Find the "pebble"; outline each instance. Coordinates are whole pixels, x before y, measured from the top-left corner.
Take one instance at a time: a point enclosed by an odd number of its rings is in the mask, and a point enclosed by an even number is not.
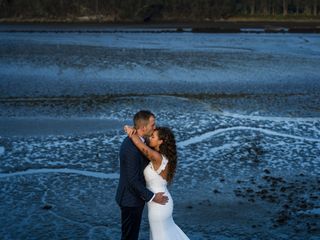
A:
[[[220,193],[221,193],[219,190],[215,189],[213,191],[215,194]]]
[[[249,188],[245,191],[248,193],[250,193],[254,192],[253,189]]]
[[[282,207],[285,209],[288,209],[289,207],[289,205],[288,204],[284,204]]]
[[[42,209],[47,210],[53,209],[51,208],[54,206],[47,204],[45,204],[42,208]]]
[[[276,222],[281,225],[286,224],[289,219],[289,217],[287,213],[281,212],[283,213],[279,213],[281,214],[277,217]]]
[[[266,169],[265,168],[264,173],[269,174],[271,173],[270,170]]]

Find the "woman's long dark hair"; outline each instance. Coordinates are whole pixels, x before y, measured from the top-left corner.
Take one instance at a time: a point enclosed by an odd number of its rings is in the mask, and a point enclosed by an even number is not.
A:
[[[165,127],[158,127],[154,130],[158,132],[158,136],[160,140],[164,140],[163,141],[159,148],[159,152],[168,158],[168,172],[167,179],[168,183],[171,183],[175,174],[177,163],[177,154],[176,143],[175,138],[173,133],[169,128]]]

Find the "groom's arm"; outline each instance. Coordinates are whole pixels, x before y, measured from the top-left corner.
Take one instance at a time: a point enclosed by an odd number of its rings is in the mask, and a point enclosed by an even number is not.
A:
[[[155,194],[146,188],[139,177],[140,177],[140,159],[139,161],[140,156],[139,152],[134,148],[130,146],[126,150],[123,157],[124,157],[124,163],[125,171],[127,176],[128,182],[132,190],[133,189],[144,201],[148,202],[152,200],[154,198]]]
[[[126,173],[128,178],[128,181],[130,186],[143,200],[147,202],[151,202],[152,201],[162,205],[165,205],[168,201],[169,200],[165,193],[163,192],[154,193],[147,189],[143,183],[141,183],[141,179],[139,177],[139,167],[140,169],[139,162],[140,154],[135,151],[129,151],[129,155],[126,155],[125,160]]]

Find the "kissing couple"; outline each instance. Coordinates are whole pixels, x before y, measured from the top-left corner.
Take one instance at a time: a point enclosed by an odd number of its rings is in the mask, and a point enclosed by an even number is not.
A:
[[[147,203],[148,211],[148,217],[150,229],[150,240],[187,240],[189,239],[179,227],[175,223],[172,216],[173,208],[173,201],[166,185],[171,183],[175,173],[177,162],[177,155],[176,144],[174,135],[170,129],[166,127],[156,127],[155,116],[152,112],[145,110],[141,110],[134,115],[133,120],[134,127],[126,126],[123,128],[128,136],[123,141],[120,148],[120,177],[116,195],[116,200],[121,210],[121,232],[122,230],[121,240],[138,240],[141,220],[145,203]]]

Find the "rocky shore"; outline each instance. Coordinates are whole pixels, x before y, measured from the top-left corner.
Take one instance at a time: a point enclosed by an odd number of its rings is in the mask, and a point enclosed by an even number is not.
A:
[[[203,195],[200,192],[196,194],[194,189],[193,194],[187,201],[179,200],[175,207],[175,217],[178,223],[186,228],[192,239],[315,239],[320,239],[320,227],[319,223],[320,215],[320,178],[308,176],[302,173],[295,176],[286,176],[274,175],[267,169],[265,169],[263,175],[258,177],[241,178],[232,183],[226,179],[220,178],[216,188],[211,189],[211,194]],[[202,192],[206,187],[202,187]],[[202,236],[197,238],[198,234]]]

